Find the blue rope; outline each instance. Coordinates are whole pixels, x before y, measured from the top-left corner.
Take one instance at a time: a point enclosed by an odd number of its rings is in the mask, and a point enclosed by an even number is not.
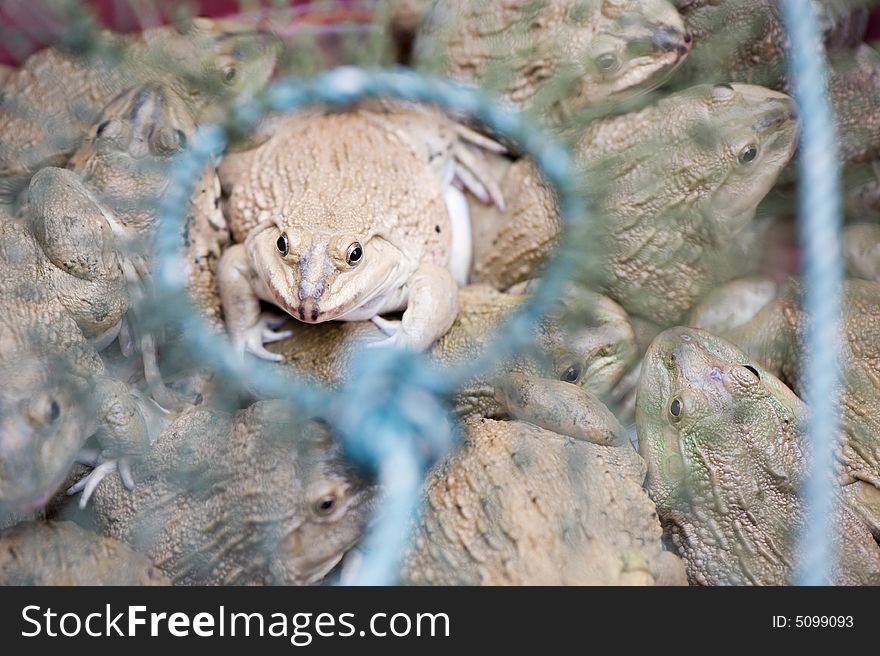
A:
[[[350,458],[376,475],[383,490],[382,505],[363,544],[365,556],[353,584],[395,584],[421,499],[421,488],[427,468],[450,449],[454,441],[446,399],[467,380],[493,367],[498,361],[532,344],[535,321],[549,310],[583,254],[565,239],[546,271],[537,290],[497,332],[493,341],[476,360],[451,368],[441,367],[422,354],[386,349],[371,349],[359,354],[345,388],[337,393],[279,373],[276,365],[236,357],[228,339],[216,335],[195,307],[187,291],[180,242],[185,208],[199,174],[228,143],[227,133],[248,134],[267,111],[291,111],[313,105],[346,106],[368,97],[387,97],[435,105],[450,113],[471,117],[517,143],[556,190],[564,233],[575,226],[583,227],[588,218],[569,153],[535,127],[471,87],[405,70],[366,70],[344,66],[308,80],[287,79],[273,84],[263,95],[238,109],[227,127],[201,127],[191,148],[176,159],[171,172],[172,188],[160,203],[157,236],[156,306],[164,317],[180,322],[184,343],[197,362],[204,363],[229,382],[247,389],[259,389],[262,396],[287,400],[310,415],[324,418],[338,433]]]
[[[835,124],[827,93],[826,68],[822,55],[819,25],[808,0],[783,0],[783,16],[791,44],[789,67],[795,98],[800,109],[802,132],[798,161],[799,183],[798,197],[801,247],[803,252],[804,306],[808,319],[804,355],[804,399],[809,409],[807,429],[812,461],[803,489],[806,523],[798,539],[796,553],[799,557],[794,581],[799,585],[828,585],[835,562],[832,525],[836,506],[834,463],[837,448],[839,373],[838,369],[840,300],[843,275],[841,256],[841,177]]]

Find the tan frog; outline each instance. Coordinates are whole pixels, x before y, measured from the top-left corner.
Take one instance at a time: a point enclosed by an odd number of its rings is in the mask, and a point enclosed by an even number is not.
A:
[[[109,536],[124,541],[147,556],[177,584],[214,585],[276,584],[303,585],[319,582],[362,536],[372,512],[374,488],[343,459],[340,447],[323,426],[294,415],[283,402],[259,402],[232,415],[193,408],[182,414],[164,431],[147,455],[133,465],[134,491],[126,490],[116,479],[105,479],[95,491],[95,506],[100,527]]]
[[[13,200],[35,171],[46,165],[63,165],[100,111],[119,94],[132,86],[148,82],[157,82],[168,86],[181,96],[198,121],[218,121],[226,104],[237,98],[253,94],[265,84],[271,75],[279,49],[277,38],[250,25],[234,21],[196,18],[185,26],[151,28],[136,36],[122,36],[102,31],[93,41],[91,55],[66,51],[59,47],[45,49],[30,57],[23,67],[6,77],[0,102],[0,202]]]
[[[462,448],[431,472],[425,484],[426,505],[416,528],[402,579],[407,584],[462,585],[682,585],[686,582],[682,561],[661,547],[661,530],[653,504],[642,489],[646,465],[630,447],[610,447],[574,440],[525,423],[474,419],[465,423],[466,439]]]
[[[274,332],[260,312],[259,300],[273,302],[302,323],[372,319],[389,335],[388,344],[424,350],[447,331],[456,315],[458,287],[466,282],[470,263],[470,229],[466,203],[456,184],[464,186],[484,201],[504,205],[496,186],[484,169],[478,148],[501,149],[498,145],[433,110],[411,105],[379,105],[335,113],[294,115],[279,123],[270,141],[245,155],[246,163],[231,161],[220,168],[231,166],[239,175],[228,202],[230,227],[238,244],[227,249],[220,263],[218,281],[227,327],[237,350],[277,360],[262,344],[287,335]],[[380,315],[404,310],[399,324],[388,323]]]
[[[522,0],[491,2],[483,0],[443,0],[434,5],[431,15],[417,41],[416,49],[422,64],[438,66],[446,75],[488,87],[519,107],[529,107],[545,117],[563,118],[589,106],[595,106],[659,84],[682,62],[689,51],[691,40],[676,9],[667,0],[556,0],[549,2]]]
[[[794,393],[750,355],[725,340],[694,328],[671,328],[656,338],[645,357],[638,392],[636,420],[641,452],[648,464],[647,489],[655,502],[666,535],[686,562],[690,582],[706,585],[788,584],[802,556],[794,551],[794,538],[804,528],[805,512],[801,492],[810,455],[805,438],[806,407]],[[870,502],[878,500],[877,488],[843,476],[831,535],[838,556],[829,583],[876,585],[880,579],[880,547],[875,540],[878,526]],[[879,473],[874,461],[873,477]]]

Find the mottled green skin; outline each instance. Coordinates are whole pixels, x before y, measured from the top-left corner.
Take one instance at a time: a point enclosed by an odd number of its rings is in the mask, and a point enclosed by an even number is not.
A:
[[[127,543],[150,558],[176,584],[213,585],[242,585],[267,584],[304,585],[318,582],[363,535],[372,511],[373,488],[343,458],[340,447],[323,426],[294,415],[283,402],[265,401],[231,415],[192,407],[169,425],[143,459],[133,463],[134,490],[129,492],[115,476],[104,479],[95,491],[94,504],[103,533]]]
[[[843,435],[840,462],[841,469],[840,480],[849,493],[861,499],[860,506],[875,532],[880,533],[880,283],[866,280],[848,280],[845,284],[842,297],[843,310],[839,359],[842,382],[839,409]],[[804,352],[807,318],[801,306],[801,287],[796,281],[790,281],[775,300],[766,306],[749,322],[730,332],[726,337],[740,346],[753,358],[788,384],[799,394],[803,394],[803,382]]]
[[[647,489],[655,502],[666,536],[686,562],[690,581],[697,584],[788,584],[801,556],[794,551],[794,538],[805,526],[804,504],[799,495],[809,458],[805,436],[806,406],[788,387],[732,343],[693,328],[671,328],[656,338],[646,354],[638,390],[636,418],[641,453],[648,464]],[[830,537],[838,554],[830,582],[842,584],[877,584],[880,579],[880,549],[860,508],[842,501],[850,495],[844,487]]]
[[[0,585],[81,586],[109,585],[114,586],[157,585],[170,585],[169,579],[144,556],[135,552],[123,543],[98,535],[71,522],[30,522],[0,532]]]
[[[0,202],[13,201],[33,173],[43,167],[63,165],[100,111],[118,95],[130,87],[148,82],[157,82],[167,85],[181,95],[198,119],[209,122],[220,117],[225,106],[236,98],[253,94],[266,83],[273,70],[279,45],[275,37],[246,25],[224,20],[196,19],[187,28],[163,27],[149,29],[136,36],[123,36],[105,32],[95,34],[88,54],[69,52],[58,47],[48,48],[31,56],[23,66],[6,77],[0,97]]]

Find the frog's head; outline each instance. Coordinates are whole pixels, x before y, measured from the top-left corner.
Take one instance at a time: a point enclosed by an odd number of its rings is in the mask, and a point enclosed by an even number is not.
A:
[[[579,95],[591,103],[629,93],[636,89],[648,89],[660,84],[686,57],[691,47],[691,38],[679,14],[667,0],[601,0],[599,13],[590,29],[594,35],[589,41],[589,49],[584,55],[582,76]]]
[[[609,298],[585,289],[571,288],[561,299],[556,314],[551,313],[542,325],[542,340],[552,362],[554,376],[560,380],[578,385],[600,397],[607,395],[634,363],[638,354],[634,332],[628,316],[623,308]]]
[[[700,114],[696,116],[688,136],[694,140],[695,156],[688,166],[702,168],[706,171],[709,202],[704,207],[704,216],[714,222],[723,221],[726,229],[734,233],[753,219],[755,208],[773,186],[779,174],[793,156],[797,142],[797,123],[794,102],[789,96],[759,86],[738,84],[730,85],[721,84],[695,87],[686,93],[699,98]]]
[[[58,361],[64,358],[28,352],[21,355],[14,365],[7,363],[0,367],[0,379],[3,383],[0,393],[0,506],[15,513],[28,513],[45,505],[64,480],[79,450],[95,429],[88,383],[85,379],[71,372]]]
[[[753,517],[766,518],[764,510],[782,498],[791,503],[799,483],[803,464],[801,441],[806,413],[805,405],[791,390],[729,342],[696,328],[671,328],[658,335],[646,353],[637,392],[636,420],[641,453],[648,465],[647,487],[662,519],[683,515],[692,524],[709,514],[722,523],[740,512],[751,512]]]
[[[283,402],[269,401],[255,404],[238,415],[239,428],[252,432],[257,426],[263,442],[258,448],[279,454],[264,461],[272,466],[263,477],[260,498],[269,506],[260,514],[260,518],[277,517],[278,521],[263,544],[269,549],[269,568],[275,583],[307,585],[322,579],[363,536],[372,516],[376,490],[374,483],[364,477],[346,460],[341,446],[324,425],[317,422],[305,421]]]
[[[369,319],[369,304],[381,293],[401,283],[408,272],[406,254],[380,235],[353,228],[336,231],[307,229],[290,222],[279,221],[261,224],[249,234],[245,242],[249,258],[258,274],[273,296],[274,302],[294,317],[306,323],[317,323],[352,316],[359,308],[365,308]],[[331,217],[323,225],[337,224]]]
[[[151,63],[171,73],[185,83],[185,93],[197,100],[212,101],[227,101],[251,96],[265,86],[273,72],[281,49],[281,40],[271,32],[246,21],[198,17],[173,27],[165,27],[144,31],[144,38],[148,45]]]
[[[186,148],[195,131],[195,123],[183,100],[173,91],[159,84],[150,83],[134,87],[120,94],[109,103],[92,126],[83,144],[73,157],[71,167],[79,171],[95,155],[111,156],[118,153],[135,160],[150,158],[165,160]]]

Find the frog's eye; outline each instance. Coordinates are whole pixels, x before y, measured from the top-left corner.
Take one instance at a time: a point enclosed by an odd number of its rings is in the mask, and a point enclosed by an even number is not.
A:
[[[221,71],[224,83],[228,85],[233,83],[237,76],[237,71],[235,66],[231,65],[228,65],[223,67]]]
[[[280,254],[284,257],[288,256],[289,250],[289,245],[288,238],[286,233],[282,233],[278,238],[276,242],[276,246]]]
[[[681,419],[683,412],[683,406],[679,398],[674,398],[670,404],[669,409],[669,413],[671,418],[673,422],[677,422]]]
[[[353,242],[348,248],[346,254],[346,261],[348,265],[353,267],[359,264],[363,257],[363,248],[359,242]]]
[[[760,382],[761,378],[760,374],[756,368],[754,366],[750,365],[744,365],[744,368],[751,372],[757,379]]]
[[[573,365],[567,368],[563,373],[560,379],[565,382],[574,383],[580,378],[580,370],[577,366]]]
[[[600,71],[604,73],[612,73],[619,69],[620,65],[620,61],[614,53],[603,53],[596,58],[596,64]]]
[[[59,419],[61,412],[60,405],[57,400],[47,395],[43,395],[32,399],[28,403],[26,409],[26,419],[31,426],[36,429],[42,429],[54,423]]]
[[[96,136],[105,138],[106,139],[113,139],[122,136],[125,129],[124,125],[121,121],[114,119],[109,119],[99,124],[96,130]]]
[[[186,134],[182,131],[178,129],[175,132],[178,142],[178,146],[180,150],[186,149],[187,145],[187,139]]]
[[[313,505],[313,511],[317,516],[322,517],[328,516],[334,512],[338,506],[338,499],[336,495],[332,493],[329,493],[316,500]]]
[[[757,146],[753,144],[749,144],[740,151],[739,158],[740,163],[746,164],[751,162],[757,157],[758,151]]]

